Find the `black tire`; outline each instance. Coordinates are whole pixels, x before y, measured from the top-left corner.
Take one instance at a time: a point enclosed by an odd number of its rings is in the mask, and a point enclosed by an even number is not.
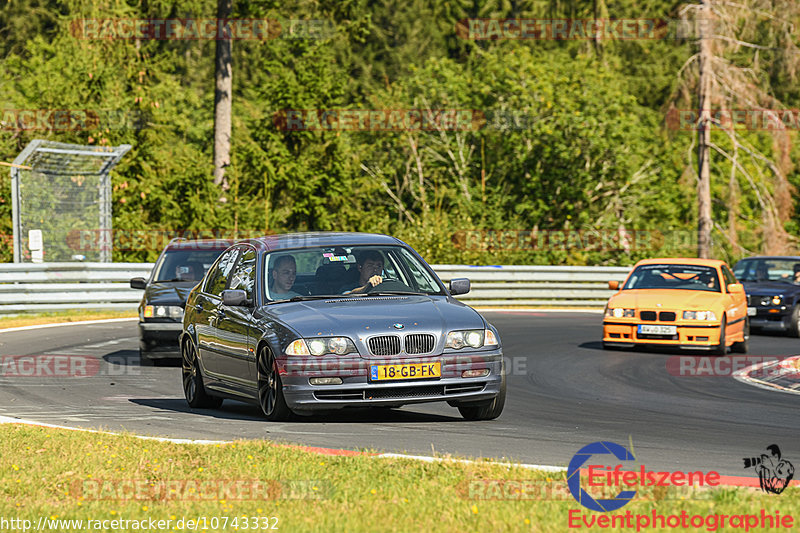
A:
[[[484,402],[458,406],[458,410],[464,419],[472,421],[485,420],[491,420],[499,417],[503,410],[506,396],[506,379],[504,365],[501,369],[501,381],[499,394],[494,398]]]
[[[285,421],[291,418],[292,412],[286,403],[282,388],[282,383],[276,366],[274,357],[271,350],[267,347],[264,347],[260,350],[257,362],[258,378],[257,376],[258,396],[259,404],[263,413],[268,420],[273,421]]]
[[[726,337],[726,318],[723,314],[720,330],[720,339],[719,344],[712,349],[712,354],[717,355],[724,356],[727,354]]]
[[[209,395],[204,388],[202,376],[197,357],[197,353],[195,348],[191,341],[186,341],[182,347],[182,380],[185,397],[190,407],[195,408],[219,408],[222,404],[224,399]]]
[[[794,337],[800,337],[800,304],[794,306],[791,314],[790,323],[789,334]]]
[[[749,321],[749,317],[745,317],[744,332],[744,337],[743,341],[735,342],[732,344],[731,348],[733,352],[745,354],[748,352],[749,348],[750,328]]]

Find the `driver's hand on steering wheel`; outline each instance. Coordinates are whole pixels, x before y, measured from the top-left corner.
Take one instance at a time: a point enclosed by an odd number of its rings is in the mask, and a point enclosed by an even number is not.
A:
[[[371,287],[375,287],[383,282],[383,280],[382,276],[378,275],[373,275],[375,276],[370,277],[368,281],[368,284],[364,287],[368,289],[367,285],[371,285]]]

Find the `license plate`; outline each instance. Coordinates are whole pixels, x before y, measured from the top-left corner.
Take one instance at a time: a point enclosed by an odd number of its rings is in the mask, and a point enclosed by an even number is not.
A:
[[[372,365],[370,368],[370,381],[418,379],[441,377],[441,362],[433,363],[417,363],[403,364],[381,365]]]
[[[677,331],[676,326],[658,325],[643,325],[638,325],[638,333],[641,334],[669,335],[675,335]]]
[[[754,316],[758,313],[757,312],[755,307],[748,307],[747,310],[747,315],[750,316]]]

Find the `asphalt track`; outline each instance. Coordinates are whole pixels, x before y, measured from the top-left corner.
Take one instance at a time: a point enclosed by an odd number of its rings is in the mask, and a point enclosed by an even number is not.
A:
[[[410,406],[397,410],[347,410],[287,423],[271,423],[261,418],[257,407],[228,400],[220,410],[190,410],[182,397],[179,366],[141,367],[138,363],[136,321],[58,327],[0,333],[0,355],[79,355],[98,360],[98,372],[92,377],[9,377],[0,372],[0,415],[47,423],[176,438],[221,440],[265,438],[280,442],[313,446],[429,455],[433,452],[551,465],[566,465],[574,453],[588,443],[605,439],[627,445],[632,442],[637,461],[652,470],[716,471],[728,475],[753,475],[742,468],[742,457],[759,456],[769,444],[778,443],[785,458],[800,464],[799,396],[760,389],[727,377],[680,377],[667,372],[667,359],[682,352],[602,351],[599,340],[601,315],[585,313],[484,312],[485,316],[499,329],[509,369],[507,406],[499,420],[469,423],[445,403]],[[800,340],[777,335],[751,337],[750,355],[786,356],[800,354]]]

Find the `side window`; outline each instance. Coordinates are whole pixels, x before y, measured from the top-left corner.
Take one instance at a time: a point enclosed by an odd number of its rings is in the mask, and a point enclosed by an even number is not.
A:
[[[254,249],[247,246],[242,248],[242,258],[232,274],[228,289],[239,289],[245,291],[248,299],[252,299],[255,281],[256,253]]]
[[[737,281],[734,275],[726,265],[722,265],[723,278],[724,276],[726,286],[729,284],[733,283],[737,283]]]
[[[229,276],[239,254],[239,248],[235,248],[224,253],[221,258],[216,267],[209,275],[205,288],[205,292],[219,296],[223,290],[227,287]]]

